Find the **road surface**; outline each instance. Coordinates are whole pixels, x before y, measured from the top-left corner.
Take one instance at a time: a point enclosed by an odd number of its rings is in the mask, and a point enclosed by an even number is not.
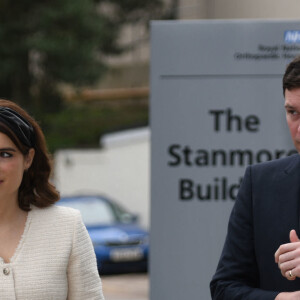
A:
[[[119,275],[101,276],[103,288],[103,292],[106,300],[149,300],[149,279],[148,274],[126,274],[124,275]]]

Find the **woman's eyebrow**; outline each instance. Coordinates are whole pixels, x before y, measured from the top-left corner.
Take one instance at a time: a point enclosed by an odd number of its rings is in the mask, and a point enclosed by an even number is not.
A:
[[[6,148],[0,148],[0,151],[9,151],[16,152],[16,149],[8,147]]]

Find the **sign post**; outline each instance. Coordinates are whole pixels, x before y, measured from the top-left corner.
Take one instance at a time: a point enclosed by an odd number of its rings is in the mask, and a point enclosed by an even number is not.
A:
[[[151,155],[151,248],[150,259],[151,300],[205,300],[210,299],[209,283],[217,265],[226,235],[228,219],[240,184],[247,165],[287,156],[296,153],[291,141],[285,121],[284,102],[281,84],[282,77],[287,63],[300,53],[300,31],[294,30],[300,27],[300,22],[286,21],[216,21],[157,21],[152,23],[151,34],[151,131],[152,138]]]

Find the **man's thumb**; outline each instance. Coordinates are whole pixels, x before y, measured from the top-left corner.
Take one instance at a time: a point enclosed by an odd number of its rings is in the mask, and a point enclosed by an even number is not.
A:
[[[290,240],[292,243],[295,242],[299,242],[300,241],[295,230],[294,229],[290,231]]]

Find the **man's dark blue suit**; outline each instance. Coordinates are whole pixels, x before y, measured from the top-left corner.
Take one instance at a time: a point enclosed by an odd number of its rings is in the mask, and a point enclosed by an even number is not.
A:
[[[212,299],[233,300],[239,299],[248,300],[263,300],[274,299],[279,292],[300,291],[300,278],[290,281],[283,277],[274,259],[274,254],[281,244],[289,243],[289,233],[291,229],[295,229],[299,237],[300,197],[300,155],[297,154],[289,157],[251,166],[246,169],[245,175],[229,220],[228,231],[223,251],[216,272],[210,284]]]

